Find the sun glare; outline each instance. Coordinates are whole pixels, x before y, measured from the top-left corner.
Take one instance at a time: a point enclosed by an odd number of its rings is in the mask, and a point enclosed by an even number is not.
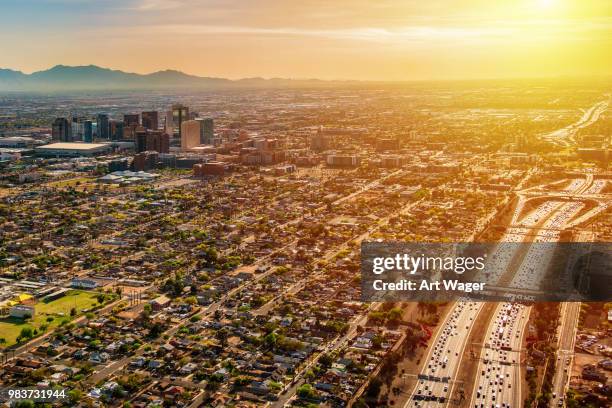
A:
[[[536,0],[538,7],[546,9],[550,8],[554,5],[555,1],[556,0]]]

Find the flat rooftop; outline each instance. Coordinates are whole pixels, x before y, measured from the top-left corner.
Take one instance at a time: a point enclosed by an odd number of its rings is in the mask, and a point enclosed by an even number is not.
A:
[[[61,142],[57,143],[48,144],[43,146],[36,147],[36,150],[74,150],[89,151],[107,148],[109,148],[108,144],[84,143],[78,143]]]

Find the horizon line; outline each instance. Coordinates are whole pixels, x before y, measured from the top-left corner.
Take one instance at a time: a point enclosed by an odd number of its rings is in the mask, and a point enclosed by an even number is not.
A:
[[[212,76],[189,73],[175,68],[166,68],[148,72],[128,71],[121,69],[102,66],[90,63],[90,64],[69,65],[63,64],[56,64],[45,69],[41,69],[28,72],[17,69],[4,67],[0,67],[0,71],[5,70],[16,72],[29,76],[40,72],[44,72],[58,67],[69,68],[86,68],[90,67],[117,72],[136,75],[145,76],[163,72],[174,72],[193,77],[202,78],[226,80],[234,82],[257,79],[268,81],[279,80],[302,81],[341,82],[376,83],[387,84],[398,83],[421,82],[459,82],[482,81],[525,80],[566,80],[570,79],[577,80],[586,80],[591,79],[595,80],[608,79],[612,79],[612,74],[584,75],[567,75],[515,76],[489,77],[476,78],[470,77],[451,77],[427,78],[423,77],[407,79],[359,79],[337,78],[330,79],[311,77],[291,77],[269,76],[228,77]]]

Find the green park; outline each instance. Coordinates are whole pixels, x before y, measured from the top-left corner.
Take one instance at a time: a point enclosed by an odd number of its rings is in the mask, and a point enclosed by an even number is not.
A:
[[[59,298],[48,302],[40,301],[35,304],[35,313],[33,317],[29,318],[23,318],[8,317],[0,318],[0,348],[8,347],[18,343],[24,343],[32,338],[45,333],[60,325],[64,325],[95,307],[98,307],[106,301],[108,295],[97,292],[84,291],[80,290],[70,290],[63,296]]]

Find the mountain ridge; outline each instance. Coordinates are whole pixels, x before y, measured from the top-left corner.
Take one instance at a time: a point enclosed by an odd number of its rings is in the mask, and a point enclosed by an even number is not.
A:
[[[356,83],[360,81],[327,81],[316,79],[296,79],[276,78],[266,79],[259,77],[244,78],[235,80],[216,77],[205,77],[188,74],[181,71],[171,69],[161,70],[146,74],[133,73],[92,65],[69,66],[60,64],[47,69],[26,74],[20,71],[0,67],[0,91],[49,91],[100,90],[140,90],[203,89],[258,87],[320,86],[341,83]]]

